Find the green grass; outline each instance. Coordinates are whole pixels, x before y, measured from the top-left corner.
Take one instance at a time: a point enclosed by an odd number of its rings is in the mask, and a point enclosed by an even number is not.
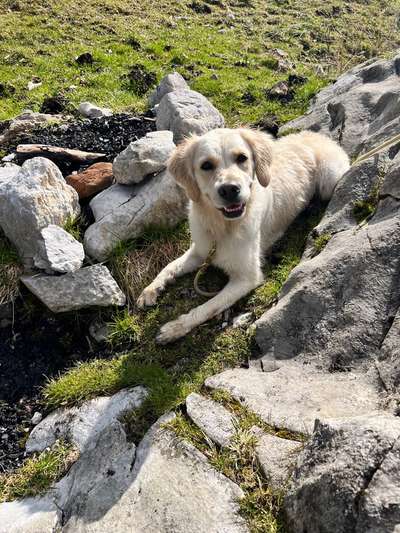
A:
[[[395,49],[400,42],[396,24],[399,6],[398,0],[341,1],[299,0],[239,2],[235,0],[224,2],[222,6],[212,5],[212,14],[197,14],[189,6],[192,0],[152,2],[148,0],[88,0],[82,3],[75,0],[65,3],[54,0],[39,0],[33,4],[27,0],[0,0],[0,79],[4,86],[0,109],[0,119],[10,118],[27,107],[38,110],[46,95],[62,94],[73,107],[85,99],[118,110],[143,111],[147,105],[147,95],[141,81],[133,82],[129,74],[133,66],[140,66],[156,80],[176,69],[187,78],[192,88],[201,92],[211,99],[226,117],[230,125],[255,122],[266,114],[276,114],[281,122],[294,117],[304,112],[310,98],[324,85],[346,69],[366,59]],[[297,88],[292,102],[284,104],[268,98],[266,92],[276,81],[287,79],[289,72],[306,76],[308,80]],[[95,59],[91,65],[77,65],[74,57],[89,50]],[[288,70],[279,71],[276,47],[287,53]],[[33,77],[39,77],[43,85],[29,92],[26,86]],[[334,6],[341,8],[338,16],[331,16]]]
[[[317,237],[313,240],[314,256],[318,255],[325,247],[332,237],[332,233],[323,233]]]
[[[0,502],[10,501],[14,500],[38,495],[47,491],[51,485],[63,477],[78,457],[78,453],[74,447],[61,441],[57,441],[55,445],[50,449],[34,455],[25,460],[24,464],[12,473],[8,475],[0,474]]]
[[[175,418],[165,426],[174,431],[178,437],[191,443],[205,455],[213,467],[241,487],[244,493],[244,497],[240,502],[240,512],[247,520],[251,533],[279,533],[284,531],[281,514],[281,508],[283,492],[273,490],[269,487],[257,460],[255,450],[257,439],[247,426],[239,422],[229,445],[223,448],[217,446],[196,426],[179,412]]]

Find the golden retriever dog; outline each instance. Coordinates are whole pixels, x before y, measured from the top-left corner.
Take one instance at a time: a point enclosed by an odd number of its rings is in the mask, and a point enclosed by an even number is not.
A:
[[[177,146],[168,162],[169,171],[184,189],[190,200],[189,217],[192,243],[188,251],[165,267],[148,287],[144,289],[137,302],[140,308],[154,305],[160,293],[178,277],[198,269],[206,259],[213,246],[217,249],[212,259],[212,264],[222,269],[229,277],[228,283],[218,294],[196,308],[163,326],[157,337],[158,343],[168,343],[183,336],[199,325],[222,312],[263,282],[262,259],[301,211],[306,207],[316,192],[324,201],[330,198],[338,181],[349,166],[348,156],[338,144],[323,135],[307,131],[289,135],[276,141],[261,131],[242,129],[215,129],[201,136],[190,137]]]

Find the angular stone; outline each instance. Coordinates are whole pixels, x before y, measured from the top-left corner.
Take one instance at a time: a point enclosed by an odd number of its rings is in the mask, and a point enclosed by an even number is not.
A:
[[[10,502],[0,503],[0,533],[53,533],[58,522],[58,510],[50,494],[43,497],[29,498],[21,500],[17,500]]]
[[[163,97],[157,109],[157,115],[156,124],[158,130],[172,130],[174,137],[174,143],[178,142],[190,134],[202,134],[214,128],[219,128],[224,126],[224,120],[221,114],[217,110],[204,96],[197,92],[189,90],[178,90],[167,94]]]
[[[102,162],[100,163],[95,163],[82,172],[70,175],[65,178],[67,183],[77,191],[80,199],[87,198],[94,195],[111,186],[113,182],[113,177],[112,164],[110,163]]]
[[[309,365],[303,365],[295,361],[282,361],[279,369],[272,372],[261,372],[254,369],[232,369],[211,377],[205,381],[205,385],[213,389],[222,389],[227,391],[235,398],[257,414],[266,422],[277,428],[284,428],[292,431],[311,434],[315,419],[346,418],[367,413],[378,411],[380,404],[377,386],[363,374],[349,373],[342,373],[330,374],[317,371]]]
[[[186,398],[186,404],[187,414],[198,427],[213,441],[223,447],[228,445],[235,432],[235,417],[220,404],[204,397],[199,394],[193,393]]]
[[[172,73],[167,75],[163,78],[158,86],[153,93],[149,96],[149,104],[151,108],[159,104],[163,97],[168,93],[179,90],[189,90],[190,88],[183,77],[177,72]]]
[[[96,222],[97,222],[107,215],[111,213],[122,205],[128,202],[137,195],[139,188],[136,186],[130,186],[114,184],[112,186],[98,194],[91,200],[89,204],[94,216]]]
[[[397,402],[400,400],[399,390],[400,384],[400,309],[399,309],[388,332],[387,333],[381,347],[376,364],[381,378],[386,388],[395,398]]]
[[[21,280],[32,293],[36,296],[52,311],[56,313],[75,310],[93,306],[119,306],[125,304],[125,296],[119,288],[116,282],[106,267],[102,265],[93,265],[81,269],[75,272],[59,276],[33,275],[25,275],[21,277]]]
[[[36,267],[52,272],[65,273],[75,272],[81,268],[85,255],[83,245],[79,242],[70,234],[61,227],[54,225],[50,225],[40,231],[42,239],[39,243],[39,252],[34,258],[34,263]]]
[[[322,90],[313,100],[308,111],[304,116],[289,122],[279,131],[283,132],[295,129],[309,129],[322,132],[338,140],[349,155],[355,156],[372,148],[398,133],[398,118],[400,107],[400,54],[389,60],[369,61],[356,67],[342,75],[335,83]]]
[[[256,455],[268,483],[268,486],[275,490],[281,490],[285,487],[296,462],[297,456],[300,452],[302,448],[302,443],[296,441],[280,438],[276,436],[264,433],[258,426],[251,429],[257,438]]]
[[[125,389],[109,397],[99,397],[85,402],[79,407],[60,409],[54,411],[39,423],[32,431],[26,443],[26,452],[40,452],[54,444],[57,439],[67,439],[76,445],[81,453],[91,448],[107,427],[114,421],[119,419],[125,413],[139,407],[148,395],[145,388],[139,386],[129,389]]]
[[[37,113],[30,110],[26,110],[13,119],[8,127],[0,137],[0,144],[6,144],[14,141],[18,136],[20,134],[28,132],[37,127],[48,124],[61,122],[60,121],[62,117],[58,115],[45,114],[41,113]]]
[[[139,236],[145,228],[154,225],[172,227],[185,218],[187,202],[183,189],[179,187],[168,172],[162,172],[143,185],[126,187],[120,185],[111,187],[96,197],[96,223],[90,226],[85,233],[84,245],[87,253],[92,257],[100,261],[106,259],[118,242]],[[113,205],[111,211],[107,199],[110,198]],[[100,207],[104,206],[104,212]]]
[[[113,171],[116,181],[121,184],[131,184],[138,183],[151,174],[157,173],[166,168],[166,163],[168,159],[175,147],[173,140],[173,134],[169,131],[157,131],[148,133],[143,137],[136,141],[129,144],[128,147],[115,158],[113,164]]]
[[[151,533],[171,532],[178,533],[204,533],[239,533],[249,532],[244,520],[239,514],[239,501],[243,496],[241,489],[231,481],[211,467],[204,455],[188,443],[180,441],[173,432],[167,430],[162,427],[172,416],[164,416],[156,425],[151,428],[137,448],[136,459],[130,477],[130,485],[119,497],[107,512],[98,513],[97,519],[90,518],[90,533],[101,533],[108,531],[126,532],[131,531]],[[69,533],[86,530],[88,520],[84,513],[74,513],[64,530]],[[84,509],[89,508],[90,499]],[[89,512],[94,513],[93,507]]]
[[[62,226],[71,218],[78,216],[80,212],[78,197],[76,191],[66,184],[61,172],[56,165],[47,159],[39,157],[31,159],[25,162],[18,173],[14,178],[5,182],[0,182],[0,226],[6,235],[16,247],[25,263],[32,264],[32,258],[39,252],[40,231],[50,224]]]
[[[101,108],[89,102],[83,102],[79,105],[78,110],[83,116],[91,119],[95,118],[108,117],[113,114],[111,109],[107,108]]]
[[[400,496],[399,485],[400,455],[399,451],[400,425],[399,418],[387,415],[375,416],[368,415],[345,421],[318,422],[312,437],[299,457],[284,504],[288,528],[295,533],[318,533],[322,531],[340,533],[354,532],[359,533],[369,532],[384,533],[397,530],[400,519]]]

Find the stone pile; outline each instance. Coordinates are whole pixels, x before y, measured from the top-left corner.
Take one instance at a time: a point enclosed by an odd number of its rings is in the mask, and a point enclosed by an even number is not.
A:
[[[90,306],[124,305],[125,298],[105,265],[93,265],[93,261],[104,261],[119,242],[139,236],[146,227],[153,225],[174,225],[185,217],[187,201],[183,191],[166,171],[166,162],[175,146],[174,140],[193,132],[202,132],[223,124],[223,118],[207,99],[190,89],[180,75],[175,73],[165,77],[150,99],[151,106],[155,107],[157,130],[131,142],[115,159],[113,164],[104,161],[106,154],[83,151],[79,146],[73,148],[39,144],[23,144],[16,147],[15,154],[8,155],[0,172],[0,229],[16,247],[27,270],[21,281],[46,305],[55,312],[68,311]],[[5,147],[18,135],[54,121],[62,121],[62,117],[35,113],[28,110],[8,124],[0,139]],[[80,215],[82,201],[88,203],[95,220],[87,229],[82,244],[65,231]],[[112,113],[83,101],[78,110],[86,117],[108,117]],[[82,169],[63,177],[60,169],[68,168],[72,165]],[[8,162],[11,160],[19,162],[21,166]]]

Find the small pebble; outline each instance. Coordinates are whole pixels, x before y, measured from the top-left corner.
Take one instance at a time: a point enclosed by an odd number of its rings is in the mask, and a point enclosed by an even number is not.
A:
[[[39,412],[35,412],[31,419],[31,423],[34,425],[36,425],[40,423],[42,421],[43,417],[41,413]]]

